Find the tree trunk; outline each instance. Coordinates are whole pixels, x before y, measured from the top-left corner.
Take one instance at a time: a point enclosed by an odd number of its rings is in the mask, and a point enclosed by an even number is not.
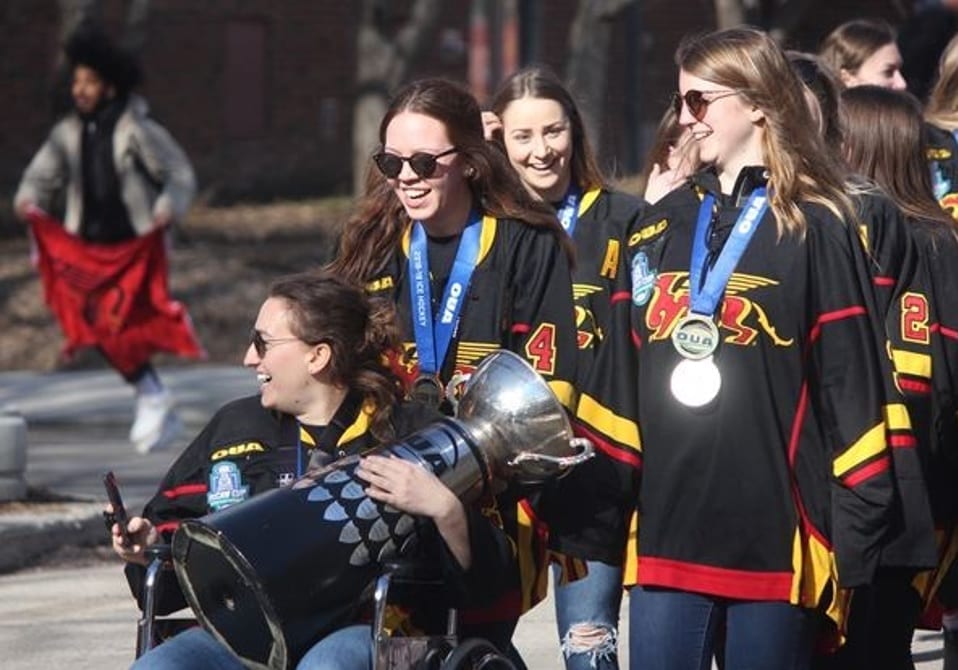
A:
[[[566,82],[580,102],[587,133],[594,147],[601,147],[601,122],[603,118],[608,66],[608,48],[611,37],[612,21],[619,12],[635,0],[580,0],[576,15],[570,28],[569,39],[569,56],[566,67]]]
[[[387,29],[392,12],[396,11],[391,3],[380,0],[365,0],[358,32],[357,71],[358,92],[353,112],[353,188],[356,195],[364,191],[366,169],[370,155],[379,144],[378,130],[380,122],[387,108],[390,93],[407,78],[411,67],[426,48],[437,24],[442,4],[439,0],[416,0],[412,7],[409,18],[392,36]]]

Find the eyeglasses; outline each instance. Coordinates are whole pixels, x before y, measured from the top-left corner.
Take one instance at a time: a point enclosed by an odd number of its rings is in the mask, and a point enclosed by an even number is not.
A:
[[[707,112],[709,104],[723,98],[739,94],[741,91],[709,91],[689,90],[684,95],[678,92],[674,93],[672,103],[677,120],[681,115],[683,103],[687,106],[691,114],[696,121],[702,121]],[[709,98],[704,97],[706,94],[719,94]]]
[[[277,345],[290,342],[301,341],[295,337],[266,339],[260,332],[254,329],[250,334],[250,342],[257,354],[258,358],[263,358],[269,349],[271,345]]]
[[[453,147],[437,154],[433,154],[425,152],[417,152],[407,158],[389,152],[380,152],[374,155],[373,159],[381,173],[389,179],[396,179],[401,172],[403,163],[408,162],[413,172],[421,178],[426,179],[433,175],[437,166],[437,159],[456,152],[457,148]]]

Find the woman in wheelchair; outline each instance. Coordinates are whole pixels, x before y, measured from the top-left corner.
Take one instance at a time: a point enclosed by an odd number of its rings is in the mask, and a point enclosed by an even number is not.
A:
[[[259,311],[243,364],[257,373],[260,395],[235,400],[222,407],[171,467],[142,516],[130,518],[127,527],[131,540],[125,545],[117,525],[112,528],[113,549],[127,563],[126,572],[132,591],[141,603],[148,546],[169,542],[180,521],[220,510],[275,487],[288,485],[310,469],[403,437],[439,418],[433,409],[404,401],[401,383],[383,362],[399,341],[390,304],[367,297],[363,291],[326,272],[293,275],[276,281]],[[418,551],[439,570],[447,594],[454,594],[457,606],[481,605],[497,598],[510,581],[517,564],[507,536],[475,507],[467,507],[432,473],[410,462],[378,455],[364,457],[357,473],[369,484],[365,492],[371,498],[421,518],[427,528]],[[134,668],[243,668],[238,658],[206,631],[196,626],[169,639],[137,659]],[[305,670],[373,667],[371,626],[358,618],[316,642],[296,666]],[[171,572],[158,586],[158,613],[169,613],[185,606],[185,600]]]

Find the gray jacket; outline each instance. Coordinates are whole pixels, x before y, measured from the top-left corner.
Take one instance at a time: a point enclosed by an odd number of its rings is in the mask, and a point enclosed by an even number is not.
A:
[[[193,170],[186,154],[166,130],[148,117],[148,105],[141,97],[132,96],[117,122],[113,138],[114,160],[122,197],[137,235],[149,234],[158,215],[167,215],[174,220],[180,219],[186,212],[195,194],[196,186]],[[83,205],[80,148],[82,123],[80,119],[74,112],[58,122],[27,168],[14,198],[15,208],[29,202],[51,213],[58,202],[65,202],[64,225],[68,232],[79,234]]]

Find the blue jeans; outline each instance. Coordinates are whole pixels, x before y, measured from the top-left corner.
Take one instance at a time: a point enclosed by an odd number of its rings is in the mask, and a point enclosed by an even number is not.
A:
[[[131,670],[243,670],[244,666],[228,649],[202,628],[191,628],[167,640],[140,657],[133,665]]]
[[[135,662],[130,670],[244,670],[243,664],[223,645],[202,628],[193,628],[177,635],[151,650]],[[306,654],[297,666],[297,670],[372,670],[372,647],[371,628],[367,625],[355,625],[335,631],[316,643]]]
[[[554,588],[557,625],[561,647],[567,670],[618,670],[618,630],[619,610],[623,587],[623,568],[596,561],[587,561],[588,573],[586,577]],[[552,564],[553,582],[557,584],[560,572],[559,566]]]
[[[724,670],[807,670],[810,665],[814,632],[813,612],[783,602],[739,601],[667,589],[645,588],[635,586],[630,593],[630,665],[643,670],[709,670],[720,636],[724,634]]]
[[[372,631],[370,625],[353,625],[336,631],[326,636],[311,648],[296,666],[296,670],[371,670],[373,666],[372,654],[373,650]]]

